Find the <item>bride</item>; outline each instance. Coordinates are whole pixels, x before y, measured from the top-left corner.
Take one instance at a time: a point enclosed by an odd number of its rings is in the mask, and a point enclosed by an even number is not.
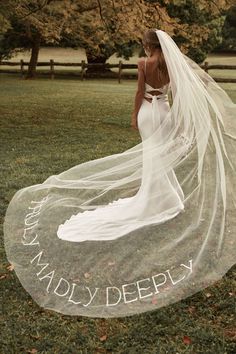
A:
[[[164,30],[150,29],[143,35],[143,45],[147,56],[138,61],[138,84],[132,121],[132,127],[139,130],[142,142],[125,151],[77,165],[57,175],[50,176],[41,184],[26,187],[16,192],[8,206],[4,222],[4,237],[7,256],[22,284],[40,306],[66,314],[94,317],[121,317],[154,310],[190,296],[212,284],[223,276],[235,263],[235,256],[236,176],[236,129],[235,118],[236,106],[224,90],[192,60],[181,52],[175,42]],[[167,98],[171,90],[172,105]]]
[[[157,147],[156,140],[164,144],[164,137],[169,133],[173,122],[166,116],[170,108],[167,94],[169,87],[169,77],[163,54],[155,31],[148,30],[143,39],[145,51],[149,58],[139,61],[138,66],[138,87],[135,99],[135,107],[132,118],[132,127],[137,128],[137,122],[143,143],[142,174],[142,181],[138,193],[131,197],[121,198],[105,207],[96,207],[95,211],[87,211],[73,215],[58,228],[57,234],[60,239],[78,242],[88,240],[111,240],[122,236],[144,225],[152,223],[161,223],[177,215],[180,211],[184,209],[184,195],[181,187],[179,184],[173,169],[168,170],[157,178],[158,172],[161,162],[161,156],[159,152],[157,155]],[[146,140],[155,133],[155,140]],[[152,153],[152,148],[155,153]]]

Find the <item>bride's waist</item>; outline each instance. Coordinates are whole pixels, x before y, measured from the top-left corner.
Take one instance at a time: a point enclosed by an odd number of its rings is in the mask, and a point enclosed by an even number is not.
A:
[[[145,93],[144,96],[144,98],[150,102],[154,99],[156,99],[160,100],[160,99],[164,100],[168,100],[168,95],[163,93],[161,94],[157,94],[153,95],[148,93]]]

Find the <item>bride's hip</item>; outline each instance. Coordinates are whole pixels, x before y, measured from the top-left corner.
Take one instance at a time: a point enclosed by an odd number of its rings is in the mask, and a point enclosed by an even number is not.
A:
[[[168,100],[162,99],[157,100],[157,105],[153,105],[152,102],[147,101],[144,97],[138,113],[138,118],[149,116],[153,113],[153,110],[158,110],[158,112],[162,117],[162,115],[165,116],[170,109],[170,105]]]
[[[139,131],[143,139],[151,135],[166,118],[167,120],[167,115],[170,109],[169,101],[158,100],[156,105],[154,105],[146,100],[144,98],[143,101],[139,110],[137,118],[137,122]]]

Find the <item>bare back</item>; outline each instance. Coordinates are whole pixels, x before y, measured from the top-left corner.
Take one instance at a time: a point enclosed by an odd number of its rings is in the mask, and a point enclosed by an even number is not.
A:
[[[168,83],[169,82],[162,83],[157,80],[158,78],[157,72],[158,68],[156,64],[157,58],[157,56],[153,56],[151,57],[145,58],[144,64],[145,82],[152,87],[152,88],[157,89]],[[157,93],[160,91],[154,91]]]
[[[163,94],[163,86],[169,83],[170,82],[167,82],[163,85],[164,84],[159,81],[158,82],[159,76],[157,73],[158,69],[157,64],[157,55],[148,58],[146,57],[143,64],[144,65],[143,70],[144,68],[144,77],[146,89],[147,94],[144,97],[147,101],[152,102],[152,98],[150,96],[158,96]],[[160,91],[157,89],[160,88]]]

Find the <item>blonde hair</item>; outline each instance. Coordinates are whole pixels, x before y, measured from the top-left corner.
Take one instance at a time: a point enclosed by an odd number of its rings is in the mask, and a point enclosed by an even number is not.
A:
[[[148,49],[152,50],[158,48],[160,49],[160,54],[157,58],[156,65],[158,81],[163,85],[169,82],[170,80],[166,63],[158,37],[156,33],[156,29],[149,29],[144,33],[142,41],[143,46]]]

